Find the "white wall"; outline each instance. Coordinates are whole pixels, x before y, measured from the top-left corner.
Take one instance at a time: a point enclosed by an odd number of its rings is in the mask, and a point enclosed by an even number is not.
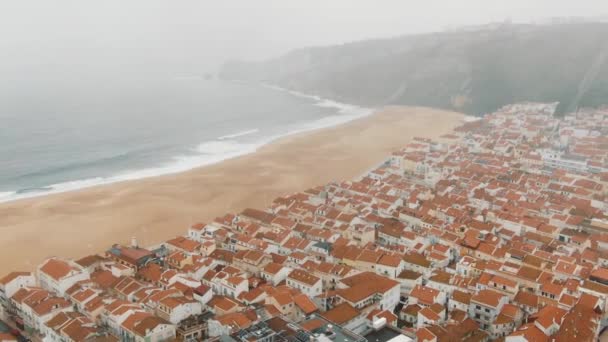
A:
[[[5,285],[3,289],[7,299],[13,296],[20,288],[25,287],[32,287],[36,285],[34,276],[35,275],[31,274],[26,276],[19,276],[14,279],[10,282]]]
[[[389,310],[392,312],[397,304],[399,303],[400,297],[400,285],[398,284],[395,286],[386,293],[384,294],[382,299],[380,302],[381,305],[383,310]]]
[[[189,303],[180,305],[173,310],[170,315],[170,322],[174,324],[179,324],[183,320],[191,316],[196,315],[200,315],[202,312],[202,304],[198,302],[193,303]]]

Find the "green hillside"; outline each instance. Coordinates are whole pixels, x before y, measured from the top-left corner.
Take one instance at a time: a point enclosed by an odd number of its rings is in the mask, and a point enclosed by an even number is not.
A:
[[[277,59],[255,63],[233,61],[225,64],[220,74],[222,78],[269,82],[288,88],[348,102],[372,106],[394,104],[427,106],[458,110],[478,115],[490,112],[506,104],[522,101],[560,102],[559,112],[569,111],[581,106],[596,106],[608,103],[608,23],[578,23],[536,26],[530,25],[503,25],[472,30],[406,36],[389,39],[364,41],[334,46],[299,49]]]

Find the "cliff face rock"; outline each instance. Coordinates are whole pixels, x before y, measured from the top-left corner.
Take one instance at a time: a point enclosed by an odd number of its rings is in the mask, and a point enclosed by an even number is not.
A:
[[[407,36],[388,39],[357,42],[335,46],[317,47],[296,50],[276,59],[253,63],[234,61],[225,64],[220,73],[222,78],[266,82],[296,90],[352,103],[374,106],[393,104],[431,106],[481,115],[513,102],[526,101],[561,102],[558,111],[563,112],[573,110],[580,106],[596,106],[608,103],[608,23],[577,23],[539,26],[529,25],[503,25],[459,31]]]

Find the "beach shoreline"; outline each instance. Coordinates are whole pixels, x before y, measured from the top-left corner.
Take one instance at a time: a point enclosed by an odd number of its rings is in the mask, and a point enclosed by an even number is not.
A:
[[[0,203],[0,266],[6,271],[13,269],[32,269],[45,258],[53,255],[77,258],[104,251],[114,243],[127,243],[134,235],[142,245],[152,245],[185,233],[188,227],[195,222],[207,222],[228,212],[238,212],[247,207],[262,209],[278,196],[300,191],[335,180],[353,179],[379,164],[394,151],[404,146],[415,136],[435,138],[450,132],[466,118],[464,114],[428,108],[404,107],[388,107],[366,116],[338,125],[285,136],[260,147],[257,151],[179,173],[112,183],[66,192]]]
[[[36,186],[24,185],[17,185],[13,188],[0,190],[0,204],[19,200],[75,191],[98,186],[180,173],[211,165],[252,153],[266,145],[278,140],[294,135],[341,125],[370,115],[374,113],[374,109],[335,101],[263,83],[262,87],[286,94],[288,97],[304,99],[308,102],[307,106],[329,109],[333,113],[322,117],[308,120],[283,127],[284,131],[266,132],[254,138],[244,141],[239,139],[263,131],[269,128],[246,128],[242,130],[230,132],[215,138],[211,135],[186,149],[180,151],[169,157],[165,156],[135,168],[125,168],[103,173],[103,170],[95,175],[87,177],[72,179],[58,179],[56,183],[43,183]],[[253,82],[252,86],[260,86]],[[250,82],[238,82],[248,84]]]

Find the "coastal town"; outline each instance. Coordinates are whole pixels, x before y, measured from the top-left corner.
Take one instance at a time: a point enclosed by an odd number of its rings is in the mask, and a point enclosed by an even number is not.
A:
[[[438,139],[416,138],[377,167],[354,180],[330,183],[274,199],[265,210],[250,208],[187,227],[166,227],[170,230],[185,229],[184,234],[153,246],[139,246],[137,235],[127,244],[115,244],[102,253],[75,259],[52,256],[32,270],[15,270],[0,277],[0,318],[13,332],[0,333],[0,341],[211,341],[234,342],[257,341],[418,342],[471,341],[541,342],[546,341],[598,341],[608,323],[608,109],[581,109],[560,119],[554,115],[558,103],[525,103],[509,105],[475,120],[470,120]]]

